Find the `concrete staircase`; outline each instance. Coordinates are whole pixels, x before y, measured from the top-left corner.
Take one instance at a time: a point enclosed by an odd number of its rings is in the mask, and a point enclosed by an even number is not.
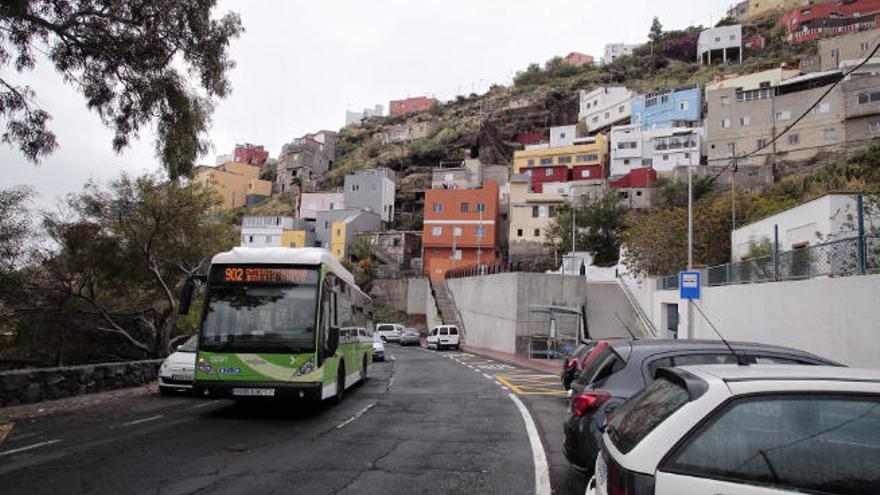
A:
[[[457,326],[463,334],[463,327],[459,319],[457,311],[452,300],[448,294],[446,284],[442,282],[431,281],[431,285],[432,293],[435,299],[442,320],[444,324]]]

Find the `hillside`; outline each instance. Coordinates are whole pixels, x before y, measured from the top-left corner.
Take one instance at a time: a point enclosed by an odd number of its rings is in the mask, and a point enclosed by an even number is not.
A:
[[[361,126],[346,127],[340,131],[338,143],[342,152],[333,170],[323,179],[322,186],[327,188],[341,185],[344,176],[358,169],[388,167],[398,172],[398,186],[401,204],[410,204],[430,182],[430,169],[443,160],[461,159],[470,154],[485,163],[511,164],[513,152],[522,147],[515,140],[517,134],[556,125],[569,125],[578,121],[578,90],[591,90],[602,85],[622,85],[639,92],[711,82],[715,77],[726,73],[745,72],[777,67],[784,63],[796,68],[802,57],[813,55],[816,49],[815,42],[793,47],[785,41],[784,32],[775,27],[776,18],[771,16],[744,26],[744,38],[758,33],[765,39],[765,47],[758,51],[746,50],[743,65],[701,67],[694,59],[700,27],[690,27],[684,30],[663,32],[655,42],[643,45],[631,56],[620,58],[610,65],[577,67],[564,64],[558,56],[542,65],[533,64],[518,73],[511,87],[494,86],[484,94],[460,95],[456,100],[440,104],[424,113],[372,119]],[[382,135],[403,124],[411,125],[428,123],[433,129],[427,137],[400,143],[383,143]]]

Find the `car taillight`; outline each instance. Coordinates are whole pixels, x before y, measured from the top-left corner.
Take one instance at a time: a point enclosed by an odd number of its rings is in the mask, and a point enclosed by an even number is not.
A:
[[[594,391],[592,392],[582,392],[572,397],[571,402],[571,411],[577,416],[581,416],[594,411],[600,406],[610,399],[610,395],[608,393],[601,391]]]
[[[612,457],[604,453],[607,467],[607,475],[606,492],[610,495],[654,495],[654,477],[649,475],[628,471],[616,462]]]

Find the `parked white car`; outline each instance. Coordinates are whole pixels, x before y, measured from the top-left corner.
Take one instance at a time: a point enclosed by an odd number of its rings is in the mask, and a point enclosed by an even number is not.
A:
[[[715,365],[660,369],[653,384],[618,408],[603,435],[604,447],[596,462],[595,475],[587,489],[587,494],[720,495],[776,495],[800,493],[842,494],[876,494],[880,485],[880,372],[873,370],[818,366],[764,365],[745,366]]]
[[[453,325],[441,325],[432,328],[429,332],[427,338],[427,345],[430,349],[432,347],[439,351],[443,348],[452,348],[456,350],[460,349],[460,336],[457,327]]]
[[[404,330],[404,326],[399,324],[381,323],[376,325],[376,332],[382,340],[384,342],[398,342]]]
[[[170,393],[188,391],[192,389],[193,385],[197,346],[197,336],[192,336],[183,344],[177,347],[177,351],[168,356],[161,365],[159,371],[159,388],[162,393]]]

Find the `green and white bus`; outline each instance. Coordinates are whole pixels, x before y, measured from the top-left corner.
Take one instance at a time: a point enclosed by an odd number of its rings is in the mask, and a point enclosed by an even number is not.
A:
[[[207,286],[200,324],[194,389],[199,393],[213,397],[246,398],[289,398],[313,400],[334,399],[341,400],[347,388],[365,379],[372,362],[372,331],[370,298],[358,289],[351,274],[326,250],[314,248],[235,248],[213,257],[207,280]],[[183,292],[180,312],[187,313],[195,284],[188,282]]]

